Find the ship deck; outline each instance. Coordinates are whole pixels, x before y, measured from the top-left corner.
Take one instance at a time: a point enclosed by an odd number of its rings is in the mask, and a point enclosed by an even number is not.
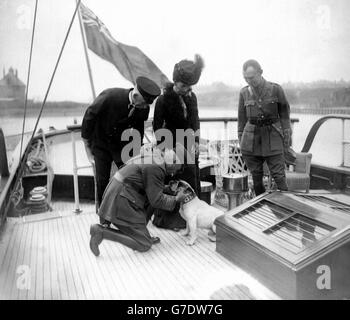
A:
[[[19,218],[9,218],[2,233],[0,241],[0,299],[49,299],[65,300],[76,299],[131,299],[135,300],[162,299],[182,299],[186,300],[201,299],[226,300],[245,299],[280,299],[276,295],[215,251],[215,243],[209,241],[204,231],[200,231],[198,239],[194,246],[187,246],[179,233],[154,227],[150,222],[149,226],[150,234],[161,237],[161,243],[153,246],[148,252],[140,253],[132,250],[120,244],[104,240],[100,246],[101,255],[96,258],[89,249],[89,226],[99,220],[94,211],[94,202],[85,202],[81,204],[82,213],[78,214],[72,213],[74,202],[58,200],[52,203],[53,211]]]
[[[222,300],[281,299],[243,270],[216,252],[216,244],[209,241],[205,231],[199,231],[199,236],[194,246],[186,246],[183,236],[173,231],[155,228],[151,222],[148,226],[151,234],[161,238],[160,244],[154,245],[148,252],[139,253],[112,241],[103,241],[100,246],[101,256],[95,257],[89,249],[89,229],[91,224],[98,223],[98,218],[95,212],[95,204],[91,201],[80,202],[83,212],[79,214],[73,213],[74,203],[72,199],[66,200],[53,198],[52,211],[23,217],[8,217],[3,229],[0,233],[0,299],[54,300],[115,299],[149,300],[168,299],[194,300],[203,299]],[[48,150],[48,159],[55,175],[72,175],[72,156],[66,151],[71,149],[70,135],[66,134],[47,138]],[[77,162],[80,167],[86,167],[87,161],[82,142],[77,139]],[[350,204],[350,194],[333,194],[328,191],[312,190],[309,193],[325,193],[337,200]],[[91,167],[79,170],[80,175],[92,176]],[[56,154],[65,154],[65,161],[60,161]]]

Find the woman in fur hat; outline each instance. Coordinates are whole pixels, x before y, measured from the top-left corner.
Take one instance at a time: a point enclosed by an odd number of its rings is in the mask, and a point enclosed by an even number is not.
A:
[[[159,96],[155,106],[153,122],[153,127],[158,143],[164,142],[161,139],[161,133],[157,135],[157,130],[162,129],[166,129],[170,131],[172,135],[172,145],[175,146],[177,142],[183,144],[188,152],[187,162],[184,167],[184,171],[179,178],[184,180],[190,184],[199,197],[200,189],[200,182],[198,162],[199,152],[200,125],[198,113],[197,99],[191,87],[198,82],[204,67],[204,62],[201,56],[196,53],[194,61],[186,60],[182,60],[174,66],[173,75],[173,83],[168,83],[165,88],[163,94]],[[164,228],[175,229],[185,228],[186,224],[178,212],[178,208],[175,208],[174,212],[170,213],[163,210],[156,210],[154,214],[155,216],[153,222],[156,226]],[[188,138],[183,138],[185,134]]]

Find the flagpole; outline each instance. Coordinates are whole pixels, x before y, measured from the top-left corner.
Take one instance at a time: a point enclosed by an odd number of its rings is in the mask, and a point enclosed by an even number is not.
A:
[[[96,93],[93,80],[91,67],[87,48],[87,43],[85,31],[83,24],[80,7],[80,5],[79,4],[78,14],[79,22],[82,38],[85,56],[87,65],[90,83],[92,92],[93,100],[97,99],[96,98]],[[93,173],[94,181],[94,190],[95,206],[95,210],[97,214],[99,207],[97,191],[96,170],[95,164],[92,164]],[[76,0],[77,4],[79,0]]]
[[[97,99],[96,98],[96,94],[94,85],[93,80],[90,62],[87,47],[87,43],[85,31],[83,24],[82,19],[80,8],[80,6],[79,4],[78,15],[81,33],[82,35],[83,44],[85,56],[88,70],[90,83],[93,97],[93,100]],[[75,1],[78,3],[78,0]]]

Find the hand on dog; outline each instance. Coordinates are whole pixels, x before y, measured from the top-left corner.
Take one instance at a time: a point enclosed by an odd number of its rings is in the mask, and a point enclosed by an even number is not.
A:
[[[186,198],[186,194],[184,193],[184,189],[179,189],[181,190],[177,193],[176,197],[176,201],[179,202],[185,201],[183,200]]]

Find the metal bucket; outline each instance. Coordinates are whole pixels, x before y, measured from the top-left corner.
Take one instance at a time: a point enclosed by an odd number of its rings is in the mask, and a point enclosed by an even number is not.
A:
[[[222,175],[223,181],[223,190],[224,192],[235,193],[240,193],[248,191],[248,176],[247,174],[235,173],[228,173],[230,174],[226,174]]]

